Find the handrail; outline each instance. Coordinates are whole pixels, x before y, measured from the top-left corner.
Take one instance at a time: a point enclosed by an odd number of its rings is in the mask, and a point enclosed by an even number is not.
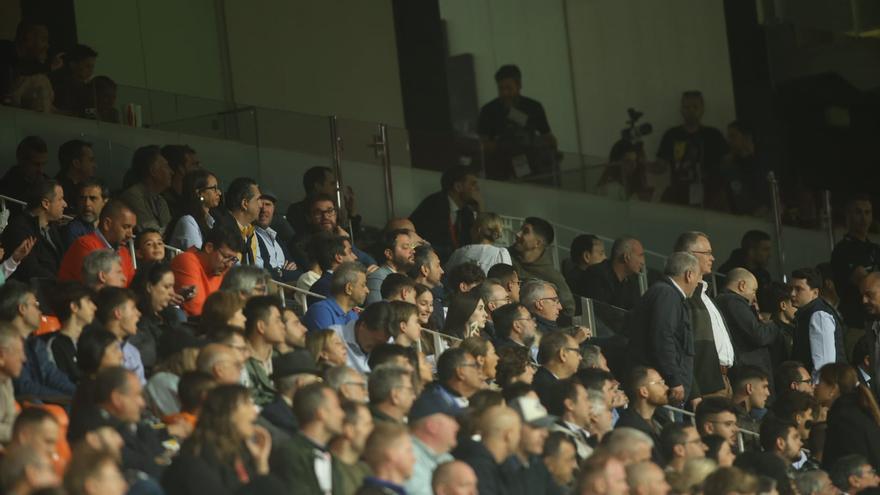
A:
[[[6,201],[25,207],[28,205],[25,201],[15,198],[3,195],[0,195],[0,210],[6,210]],[[62,219],[65,220],[70,221],[74,219],[74,217],[67,215],[62,215]]]

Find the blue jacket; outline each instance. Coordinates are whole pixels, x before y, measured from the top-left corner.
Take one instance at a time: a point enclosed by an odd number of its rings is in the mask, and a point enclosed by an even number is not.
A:
[[[40,399],[65,396],[71,398],[77,388],[66,374],[59,370],[51,359],[45,339],[32,335],[25,342],[24,349],[27,361],[23,364],[20,376],[13,381],[16,395],[32,396]]]

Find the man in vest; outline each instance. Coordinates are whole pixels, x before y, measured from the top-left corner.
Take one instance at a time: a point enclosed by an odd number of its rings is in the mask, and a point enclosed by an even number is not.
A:
[[[819,291],[822,284],[822,278],[818,271],[812,268],[805,268],[793,271],[791,283],[793,305],[798,309],[795,315],[795,331],[793,336],[792,359],[800,361],[815,376],[819,369],[827,363],[845,362],[842,320],[835,309],[819,296]]]

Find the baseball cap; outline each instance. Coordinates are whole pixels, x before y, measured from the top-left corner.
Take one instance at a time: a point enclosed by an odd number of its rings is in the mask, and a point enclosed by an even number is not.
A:
[[[528,396],[523,396],[516,399],[509,405],[519,414],[523,421],[533,427],[544,428],[552,426],[558,419],[556,416],[549,415],[546,409],[537,398]]]
[[[464,411],[451,398],[443,394],[437,389],[432,387],[424,391],[414,402],[409,412],[408,419],[410,423],[435,414],[444,414],[454,417],[459,415]]]

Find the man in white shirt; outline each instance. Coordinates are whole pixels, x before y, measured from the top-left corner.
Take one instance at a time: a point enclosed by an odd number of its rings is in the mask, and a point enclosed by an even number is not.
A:
[[[255,265],[265,268],[271,275],[273,279],[285,282],[295,282],[301,274],[295,262],[289,260],[282,246],[278,241],[276,231],[270,226],[273,221],[277,197],[269,191],[263,191],[260,197],[260,208],[258,218],[254,223],[258,246]]]
[[[818,295],[822,282],[821,274],[812,268],[802,268],[791,273],[792,304],[798,309],[795,315],[795,330],[793,336],[791,359],[802,362],[815,379],[819,371],[824,364],[847,361],[844,356],[843,324],[836,310]]]

